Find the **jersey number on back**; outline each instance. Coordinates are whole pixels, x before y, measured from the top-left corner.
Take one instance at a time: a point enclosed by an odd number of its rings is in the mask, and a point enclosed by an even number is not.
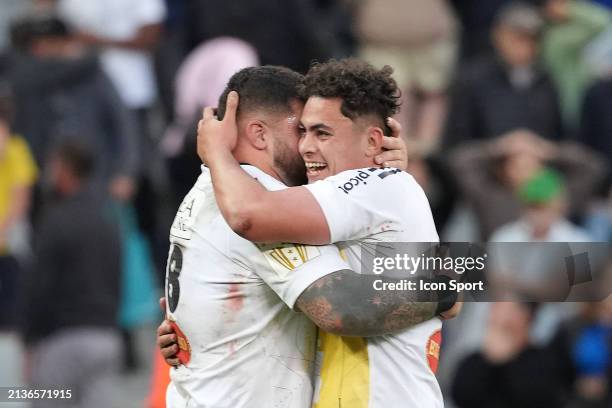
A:
[[[179,277],[181,272],[183,260],[183,256],[181,248],[174,244],[172,250],[167,266],[167,288],[168,304],[170,312],[174,313],[178,304],[180,295],[180,290]]]

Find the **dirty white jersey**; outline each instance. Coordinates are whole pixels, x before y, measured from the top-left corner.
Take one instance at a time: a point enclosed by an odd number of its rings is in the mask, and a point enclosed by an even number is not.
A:
[[[317,408],[349,407],[354,408],[443,408],[443,399],[435,374],[439,357],[442,324],[440,319],[435,318],[396,334],[364,338],[336,336],[321,332],[319,338],[316,375],[316,387],[313,406]],[[330,229],[331,240],[338,245],[354,271],[361,271],[360,248],[364,243],[391,242],[435,242],[439,241],[428,201],[422,189],[408,173],[392,168],[372,168],[346,171],[306,186],[321,206]]]
[[[348,267],[334,246],[279,245],[257,246],[234,233],[222,217],[216,203],[209,170],[202,166],[202,173],[180,206],[171,228],[166,280],[167,316],[173,322],[179,338],[180,357],[184,364],[171,371],[171,383],[167,392],[167,407],[172,408],[239,408],[244,407],[305,408],[311,406],[316,339],[316,328],[305,316],[292,310],[299,295],[312,283],[323,276]],[[252,166],[246,165],[242,168],[271,191],[286,188],[282,183]]]

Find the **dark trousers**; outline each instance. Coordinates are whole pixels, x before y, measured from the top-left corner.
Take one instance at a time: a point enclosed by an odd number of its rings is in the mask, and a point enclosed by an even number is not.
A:
[[[17,322],[16,316],[17,310],[17,304],[19,288],[19,275],[20,269],[16,260],[11,256],[0,256],[0,330],[12,328]]]

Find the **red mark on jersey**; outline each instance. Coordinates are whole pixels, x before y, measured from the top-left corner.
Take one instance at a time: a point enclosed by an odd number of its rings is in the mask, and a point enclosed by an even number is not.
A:
[[[230,310],[237,312],[243,307],[244,299],[244,295],[240,291],[240,285],[237,283],[232,283],[229,288],[227,298],[227,304]]]
[[[434,374],[437,372],[439,363],[441,343],[442,343],[442,335],[440,329],[430,336],[426,346],[426,355],[428,362],[430,368]]]
[[[178,350],[177,356],[181,364],[185,365],[189,363],[191,355],[191,347],[189,342],[184,334],[176,323],[172,321],[170,323],[177,337],[177,343],[179,347],[179,352]]]

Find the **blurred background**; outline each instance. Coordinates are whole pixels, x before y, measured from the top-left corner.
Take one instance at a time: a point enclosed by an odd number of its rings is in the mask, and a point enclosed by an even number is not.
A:
[[[284,65],[304,73],[312,60],[358,56],[377,66],[391,65],[404,96],[400,119],[411,151],[410,170],[427,193],[442,241],[517,242],[610,242],[612,235],[611,171],[612,155],[612,0],[231,0],[0,0],[0,386],[77,383],[82,407],[162,407],[168,371],[155,349],[155,329],[162,317],[157,303],[162,291],[169,227],[177,207],[199,174],[199,160],[195,153],[195,126],[203,106],[214,105],[230,76],[243,67],[267,64]],[[525,303],[467,304],[461,317],[446,324],[439,377],[449,407],[611,407],[612,376],[612,302],[532,305]],[[499,273],[506,284],[520,287],[544,278],[539,267],[527,274]]]

